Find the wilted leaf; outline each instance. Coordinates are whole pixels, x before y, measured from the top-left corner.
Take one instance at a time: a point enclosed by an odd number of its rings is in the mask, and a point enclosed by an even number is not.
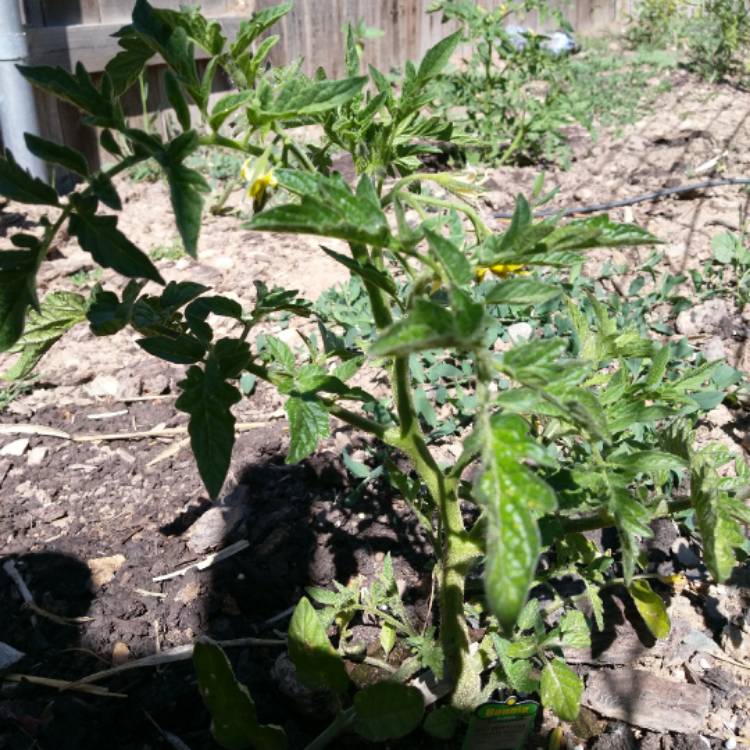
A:
[[[631,581],[628,590],[639,613],[653,635],[659,639],[665,639],[669,634],[671,625],[669,616],[665,605],[661,597],[654,592],[647,580],[643,579],[638,579]]]

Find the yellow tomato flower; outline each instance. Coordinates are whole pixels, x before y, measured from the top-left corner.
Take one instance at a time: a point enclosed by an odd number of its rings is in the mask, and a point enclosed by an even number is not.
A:
[[[262,207],[266,200],[268,193],[274,189],[278,184],[272,168],[269,168],[268,151],[260,157],[256,159],[249,158],[243,164],[240,171],[241,177],[248,183],[247,194],[253,201],[256,210]]]
[[[482,281],[488,271],[489,271],[499,278],[506,278],[506,277],[514,274],[525,275],[524,266],[519,264],[501,264],[503,263],[485,267],[481,266],[476,269],[476,277],[478,281]]]
[[[251,197],[254,201],[258,201],[262,200],[268,190],[271,190],[279,184],[272,171],[268,171],[254,180],[248,187],[248,196]]]

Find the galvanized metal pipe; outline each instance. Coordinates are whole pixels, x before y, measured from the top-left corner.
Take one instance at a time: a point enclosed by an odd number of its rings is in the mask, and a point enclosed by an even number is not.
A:
[[[28,56],[28,47],[20,13],[20,0],[0,0],[0,130],[4,147],[10,150],[18,163],[25,168],[34,176],[47,181],[49,174],[46,164],[27,150],[24,138],[24,132],[39,135],[39,122],[32,87],[18,71],[15,65],[25,63]]]

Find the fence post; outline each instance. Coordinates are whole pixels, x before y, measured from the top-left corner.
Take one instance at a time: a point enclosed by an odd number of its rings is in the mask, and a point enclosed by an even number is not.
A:
[[[19,164],[28,170],[34,176],[47,181],[49,177],[46,165],[26,148],[24,133],[39,134],[39,123],[33,91],[31,86],[16,68],[17,64],[27,62],[28,48],[20,13],[19,0],[0,0],[0,130],[5,148],[11,151]]]

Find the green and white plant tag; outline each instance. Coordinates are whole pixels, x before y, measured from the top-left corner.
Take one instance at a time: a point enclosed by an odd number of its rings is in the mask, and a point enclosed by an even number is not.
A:
[[[532,701],[519,701],[513,696],[502,702],[487,702],[477,707],[470,720],[468,731],[461,750],[521,750],[534,725],[539,707],[539,703]]]

